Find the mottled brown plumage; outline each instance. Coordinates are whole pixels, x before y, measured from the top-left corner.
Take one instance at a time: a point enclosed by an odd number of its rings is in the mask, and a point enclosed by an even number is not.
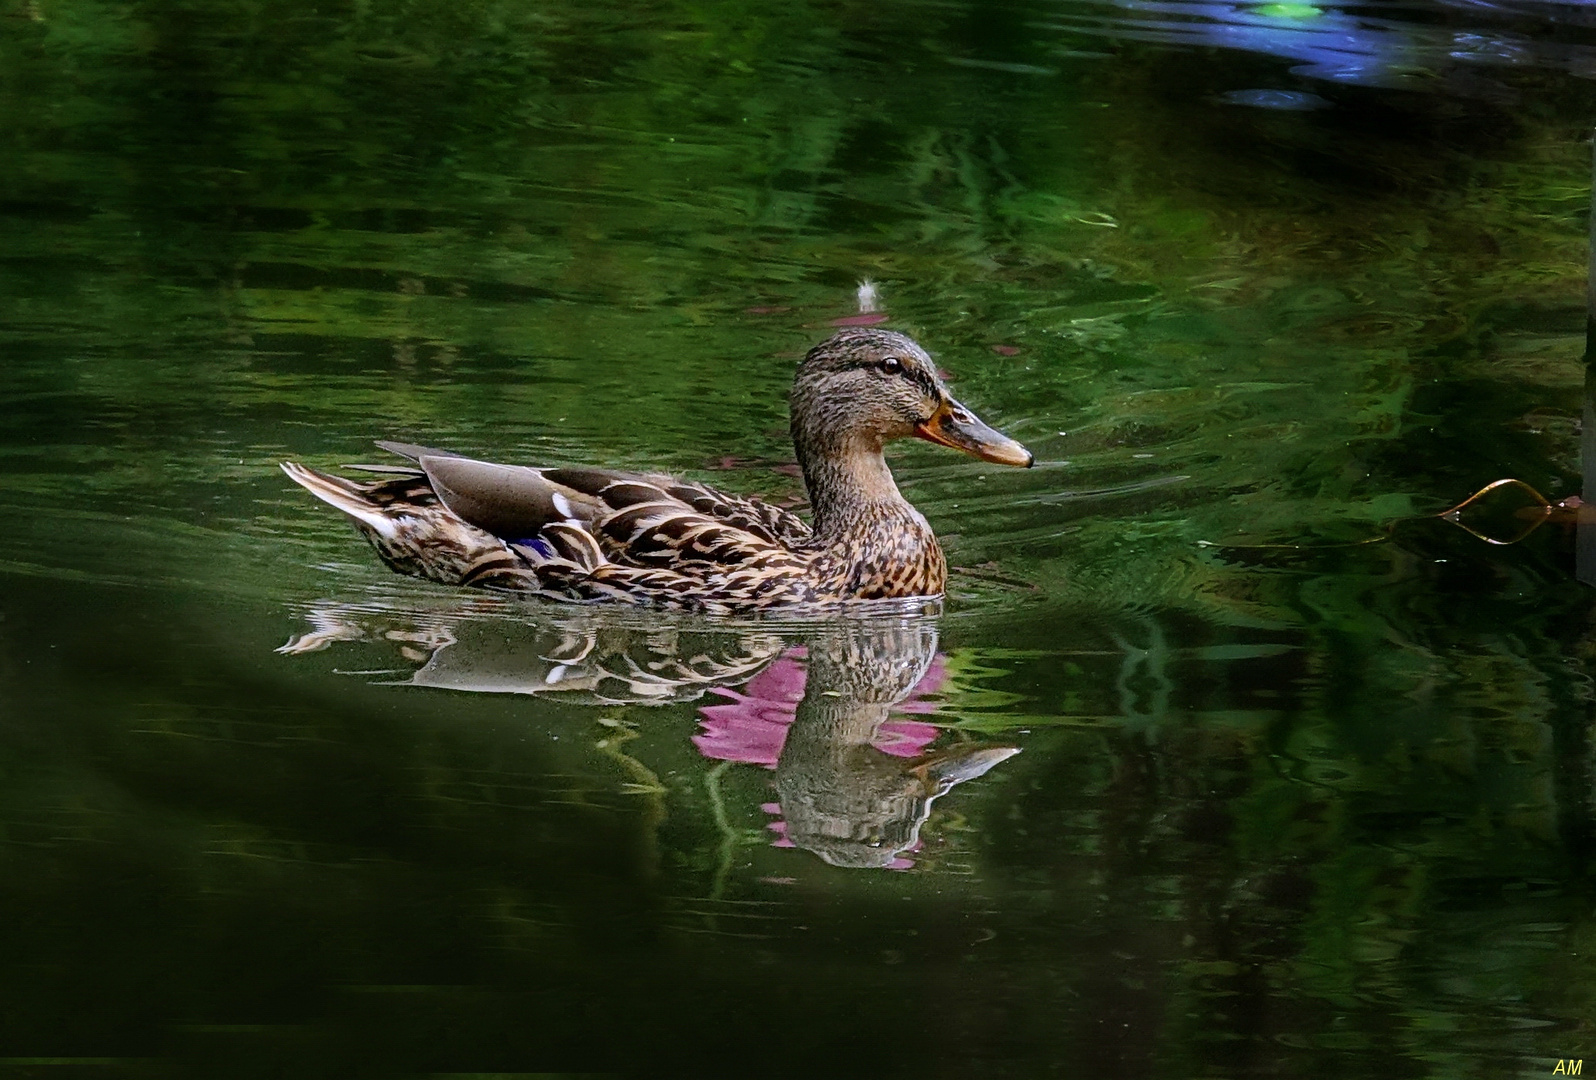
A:
[[[510,589],[577,601],[614,601],[723,614],[866,599],[940,595],[946,580],[946,560],[928,523],[900,494],[882,455],[884,443],[913,435],[999,463],[1029,466],[1032,457],[1023,447],[988,427],[952,399],[928,355],[907,336],[878,329],[846,329],[813,348],[798,368],[791,396],[792,436],[813,509],[813,525],[779,507],[666,475],[577,467],[538,468],[492,464],[408,444],[378,443],[416,463],[392,479],[360,483],[285,462],[284,471],[313,494],[348,514],[393,569],[440,582]]]

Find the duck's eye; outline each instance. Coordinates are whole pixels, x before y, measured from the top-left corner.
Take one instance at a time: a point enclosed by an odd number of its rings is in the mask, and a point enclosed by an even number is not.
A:
[[[896,357],[888,356],[880,362],[880,366],[883,371],[890,375],[898,374],[902,371],[903,367],[902,361]]]

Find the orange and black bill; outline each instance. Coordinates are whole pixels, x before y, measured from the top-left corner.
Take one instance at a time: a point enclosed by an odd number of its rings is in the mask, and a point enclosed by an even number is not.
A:
[[[950,399],[942,404],[930,418],[915,426],[916,437],[962,451],[989,462],[1020,467],[1030,467],[1034,462],[1034,455],[1021,444],[990,427],[957,402]]]

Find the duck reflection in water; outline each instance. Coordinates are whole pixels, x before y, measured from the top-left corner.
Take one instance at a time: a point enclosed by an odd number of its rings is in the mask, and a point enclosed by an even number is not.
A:
[[[745,694],[718,690],[733,701],[701,709],[704,731],[693,740],[706,756],[773,767],[778,800],[766,808],[785,817],[777,826],[787,844],[807,849],[836,866],[903,868],[935,799],[959,783],[979,776],[1018,751],[1017,746],[967,742],[935,751],[930,746],[942,731],[930,723],[892,718],[892,712],[929,712],[934,706],[918,698],[939,688],[943,680],[934,623],[914,622],[896,625],[854,625],[820,629],[807,638],[807,647],[792,649],[749,682]]]
[[[704,757],[773,768],[780,845],[804,848],[836,867],[904,868],[937,798],[1019,752],[1013,745],[940,738],[946,730],[928,720],[937,706],[923,697],[939,689],[945,677],[934,617],[909,616],[785,626],[779,629],[667,623],[636,615],[622,619],[595,611],[565,612],[537,622],[462,612],[404,613],[328,605],[310,612],[313,628],[278,650],[290,654],[317,651],[338,641],[387,640],[418,666],[405,683],[473,692],[520,693],[605,705],[681,703],[712,693],[726,700],[699,708],[701,731],[692,739]],[[928,715],[926,720],[895,718],[893,712]]]

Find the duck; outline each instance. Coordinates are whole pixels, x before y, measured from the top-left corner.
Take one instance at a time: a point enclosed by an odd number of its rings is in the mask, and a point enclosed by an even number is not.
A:
[[[280,466],[292,480],[348,517],[391,569],[447,585],[484,587],[582,603],[615,603],[711,614],[739,615],[767,610],[844,605],[854,601],[942,597],[948,575],[945,555],[927,519],[903,497],[884,458],[884,447],[897,439],[918,438],[997,464],[1030,468],[1035,458],[1023,445],[989,426],[953,397],[931,356],[910,336],[878,327],[846,327],[810,349],[796,369],[789,399],[791,438],[808,496],[810,520],[773,503],[670,475],[582,466],[534,466],[494,463],[409,443],[382,440],[376,443],[408,464],[352,466],[377,477],[358,481],[289,461]]]

